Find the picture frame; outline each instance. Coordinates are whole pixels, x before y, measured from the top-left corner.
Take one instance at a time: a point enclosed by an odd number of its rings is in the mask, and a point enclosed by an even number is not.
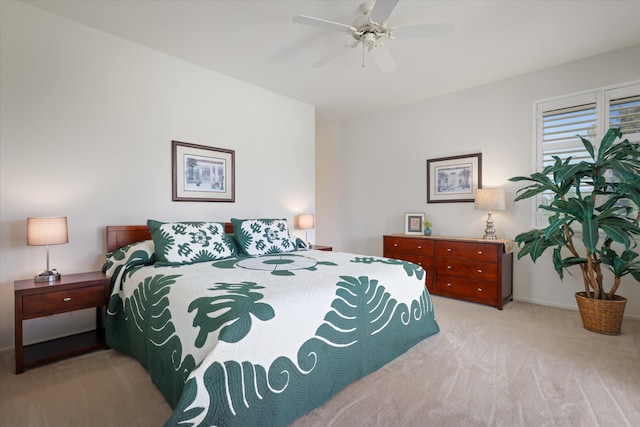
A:
[[[172,201],[208,202],[235,202],[235,151],[231,150],[177,141],[172,141]]]
[[[425,213],[417,212],[409,212],[405,214],[404,229],[404,234],[424,234],[424,227]]]
[[[482,188],[482,153],[473,153],[475,154],[462,155],[430,159],[426,161],[427,169],[427,203],[475,202],[475,193],[478,188]]]

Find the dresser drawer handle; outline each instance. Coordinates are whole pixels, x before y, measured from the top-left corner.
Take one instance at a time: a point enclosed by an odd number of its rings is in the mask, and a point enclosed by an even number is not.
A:
[[[416,248],[421,249],[422,249],[422,246],[420,245]]]
[[[447,283],[447,287],[451,287],[453,285],[451,283]]]
[[[476,289],[480,292],[483,292],[483,289],[481,288]]]
[[[393,246],[396,247],[398,246],[398,243],[394,243]]]
[[[483,251],[478,251],[477,253],[481,255],[483,254]]]
[[[64,302],[68,302],[72,300],[72,299],[71,297],[67,297],[63,299]]]
[[[452,269],[452,266],[448,265],[447,268],[448,269]]]
[[[484,271],[482,269],[478,269],[477,271],[478,273],[482,273]]]
[[[447,252],[451,252],[453,250],[451,248],[447,248]]]

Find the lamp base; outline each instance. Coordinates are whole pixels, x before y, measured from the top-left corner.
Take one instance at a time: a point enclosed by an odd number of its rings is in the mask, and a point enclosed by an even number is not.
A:
[[[498,240],[494,233],[485,233],[484,237],[483,235],[483,240]]]
[[[483,237],[484,240],[497,240],[497,238],[495,234],[494,223],[491,212],[489,210],[488,217],[486,223],[485,233]]]
[[[34,281],[37,282],[53,282],[61,279],[61,274],[54,269],[55,270],[50,270],[44,271],[38,274],[34,277]]]

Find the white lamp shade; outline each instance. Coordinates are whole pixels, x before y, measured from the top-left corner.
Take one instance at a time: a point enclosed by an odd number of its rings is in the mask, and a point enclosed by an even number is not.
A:
[[[67,217],[40,217],[38,218],[27,218],[27,245],[32,246],[55,245],[68,243]]]
[[[493,188],[486,188],[484,189],[477,189],[475,196],[475,202],[474,206],[476,210],[505,210],[505,194],[503,189]]]
[[[310,229],[314,228],[314,215],[312,214],[300,214],[298,217],[298,228],[301,229]]]

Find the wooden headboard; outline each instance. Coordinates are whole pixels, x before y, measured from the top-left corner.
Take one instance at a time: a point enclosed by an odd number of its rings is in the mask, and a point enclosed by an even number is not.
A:
[[[107,253],[126,245],[142,241],[151,239],[150,231],[146,225],[127,225],[123,226],[106,226],[107,248]],[[233,227],[231,222],[225,222],[225,233],[233,233]]]

